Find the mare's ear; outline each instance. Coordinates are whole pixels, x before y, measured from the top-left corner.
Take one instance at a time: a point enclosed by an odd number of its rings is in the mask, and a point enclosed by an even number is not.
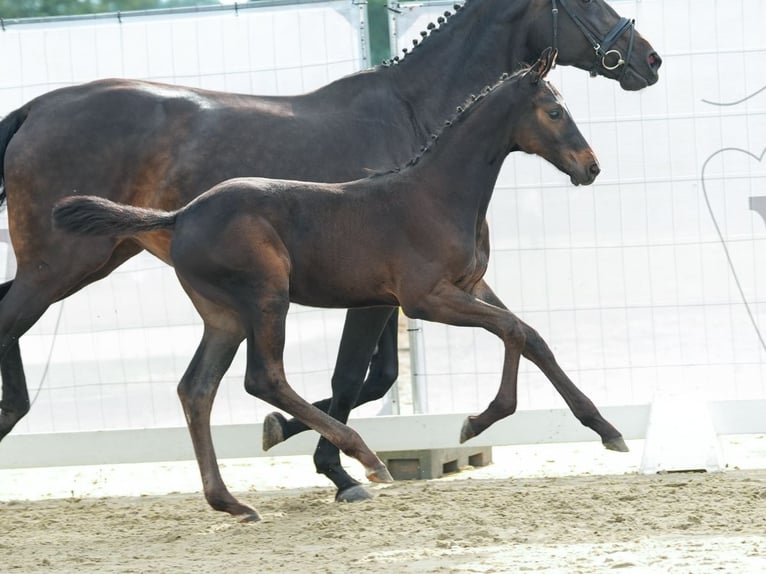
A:
[[[549,47],[544,50],[536,63],[532,65],[529,72],[531,83],[535,84],[546,77],[548,73],[555,65],[558,53],[558,51],[550,47]]]

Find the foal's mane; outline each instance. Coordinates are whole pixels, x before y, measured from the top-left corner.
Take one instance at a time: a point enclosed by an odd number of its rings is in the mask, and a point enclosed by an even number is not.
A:
[[[472,112],[475,107],[481,102],[491,93],[506,83],[527,73],[532,67],[528,65],[524,65],[523,67],[511,74],[507,73],[503,73],[497,81],[493,84],[485,86],[480,93],[469,95],[461,105],[457,106],[455,113],[441,125],[437,131],[433,133],[427,143],[420,148],[419,152],[403,165],[384,171],[374,171],[370,173],[369,177],[374,177],[397,173],[418,163],[426,153],[430,151],[436,144],[444,132],[460,121]]]

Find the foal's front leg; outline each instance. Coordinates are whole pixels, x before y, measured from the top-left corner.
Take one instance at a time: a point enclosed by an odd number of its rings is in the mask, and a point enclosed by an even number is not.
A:
[[[396,381],[398,376],[397,338],[398,324],[398,312],[397,308],[372,307],[348,309],[332,380],[333,396],[313,403],[317,408],[328,413],[337,396],[336,388],[343,388],[345,397],[351,396],[352,391],[356,397],[353,408],[383,398]],[[287,419],[277,411],[265,416],[262,446],[264,451],[308,429],[307,425],[295,418]],[[383,321],[388,316],[386,324],[377,321]],[[368,359],[360,362],[360,357]],[[383,333],[376,334],[381,328]]]
[[[552,351],[546,342],[535,329],[521,321],[525,337],[525,343],[521,354],[536,365],[545,375],[562,397],[576,418],[584,425],[595,431],[602,438],[602,443],[607,449],[622,452],[627,452],[628,448],[620,432],[604,418],[593,403],[572,381],[558,364]],[[480,299],[496,307],[507,308],[503,303],[486,283],[482,279],[472,292]],[[461,434],[461,442],[472,437],[466,436],[464,440]]]
[[[286,292],[276,295],[254,296],[246,315],[249,329],[247,364],[245,387],[249,393],[290,414],[303,422],[345,453],[363,464],[367,478],[374,482],[392,482],[393,479],[385,466],[356,431],[307,402],[294,391],[286,380],[282,358],[285,341],[285,319],[289,303]]]
[[[525,337],[523,323],[509,311],[503,307],[490,304],[446,281],[440,281],[432,291],[409,306],[402,302],[404,311],[410,317],[459,326],[481,327],[495,334],[503,341],[505,352],[500,386],[497,395],[484,412],[467,420],[461,432],[461,442],[479,434],[495,422],[514,413],[517,405],[517,379],[521,352],[525,344]]]

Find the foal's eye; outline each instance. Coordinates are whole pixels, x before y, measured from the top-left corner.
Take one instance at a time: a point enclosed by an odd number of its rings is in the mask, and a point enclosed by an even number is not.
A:
[[[554,110],[549,110],[548,113],[549,117],[553,120],[558,120],[562,117],[562,113],[560,109],[552,109]]]

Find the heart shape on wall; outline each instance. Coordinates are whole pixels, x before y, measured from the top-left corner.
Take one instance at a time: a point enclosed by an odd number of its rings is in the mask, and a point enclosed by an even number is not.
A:
[[[763,167],[766,175],[766,165],[763,161],[766,156],[766,147],[758,154],[745,149],[736,147],[725,147],[711,154],[704,162],[701,171],[701,183],[706,206],[715,230],[722,247],[734,282],[749,319],[764,351],[766,351],[766,342],[755,315],[745,289],[740,278],[736,265],[727,241],[727,235],[724,231],[721,219],[716,214],[716,210],[711,199],[711,190],[708,185],[710,181],[707,171],[709,164],[714,160],[719,158],[723,159],[724,154],[742,154],[751,161],[755,161]],[[758,214],[766,225],[766,195],[749,195],[747,199],[747,209]],[[725,177],[719,178],[725,182]],[[741,208],[745,208],[744,201]],[[741,161],[743,158],[735,158]]]
[[[753,161],[757,162],[761,168],[766,168],[763,162],[766,151],[765,147],[758,155],[744,148],[731,146],[723,148],[711,154],[704,162],[701,171],[701,180],[704,199],[716,233],[723,249],[730,272],[738,292],[762,349],[766,352],[766,343],[737,270],[732,254],[727,244],[727,240],[711,200],[711,191],[708,187],[709,180],[707,176],[707,167],[714,159],[719,158],[724,162],[724,154],[744,154],[744,158],[733,156],[738,160]],[[750,194],[747,198],[747,209],[758,214],[766,225],[766,195],[754,195]],[[731,107],[739,105],[752,99],[766,90],[765,86],[738,100],[727,102],[719,102],[703,99],[704,103],[718,107]],[[754,170],[747,170],[751,175]],[[724,197],[724,206],[726,202]]]

